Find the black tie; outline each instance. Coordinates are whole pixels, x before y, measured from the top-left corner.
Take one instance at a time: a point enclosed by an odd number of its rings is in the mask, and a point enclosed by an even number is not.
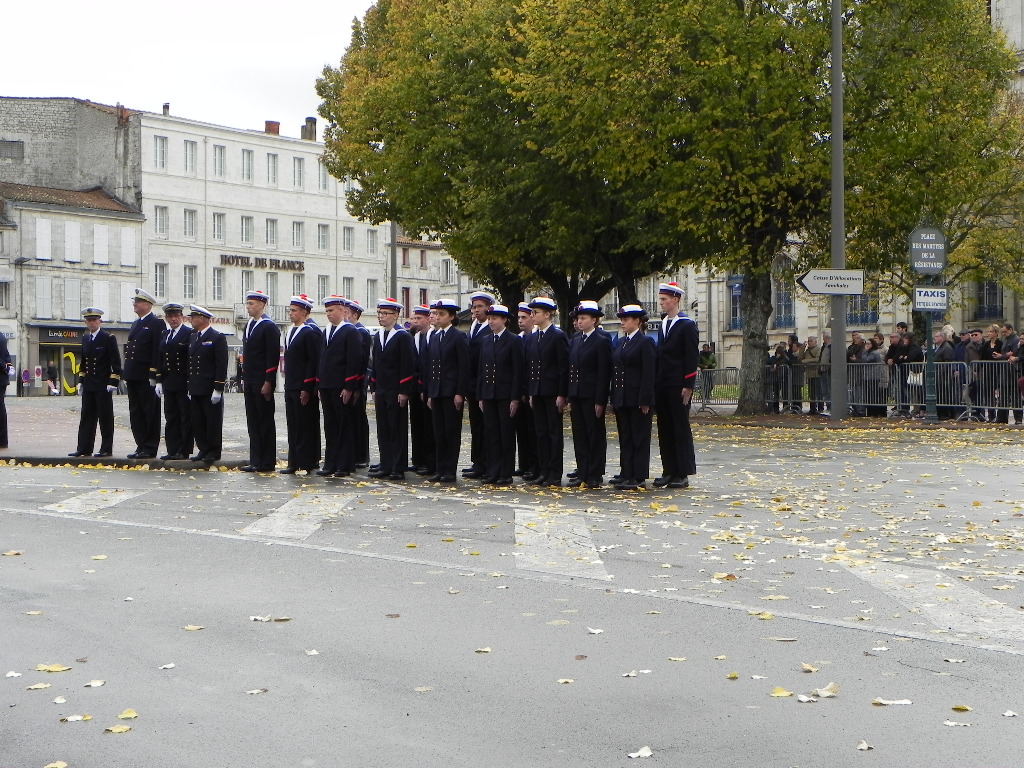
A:
[[[664,334],[666,338],[670,331],[672,323],[675,321],[671,318],[667,318],[665,322],[665,327]]]
[[[339,326],[336,326],[332,325],[330,332],[328,336],[328,344],[332,340],[335,333],[338,327]]]
[[[494,342],[497,343],[499,339],[499,334],[494,334],[493,339]]]
[[[382,346],[382,350],[386,344],[388,337],[388,335],[389,331],[385,329],[383,333]]]

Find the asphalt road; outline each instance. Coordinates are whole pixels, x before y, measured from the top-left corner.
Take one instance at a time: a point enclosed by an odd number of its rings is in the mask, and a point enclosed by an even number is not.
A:
[[[778,430],[701,427],[701,474],[689,492],[637,494],[481,491],[468,482],[456,489],[223,472],[6,467],[0,518],[0,768],[67,763],[71,768],[132,766],[611,766],[641,764],[722,766],[1018,766],[1024,702],[1019,684],[1024,663],[1024,501],[1019,478],[1024,456],[1012,433]],[[838,695],[797,700],[832,683]],[[34,671],[39,664],[69,666],[61,672]],[[628,758],[647,745],[653,757]],[[117,719],[129,707],[138,718]]]

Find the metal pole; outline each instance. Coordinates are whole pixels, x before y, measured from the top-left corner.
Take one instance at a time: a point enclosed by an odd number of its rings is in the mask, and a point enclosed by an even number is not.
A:
[[[397,225],[393,220],[390,224],[390,234],[391,246],[390,250],[389,287],[389,296],[396,299],[400,300],[398,296],[397,265]]]
[[[925,421],[933,424],[938,422],[937,411],[937,370],[935,358],[935,348],[933,338],[933,313],[929,311],[924,313],[926,320],[925,326],[926,338],[925,368],[924,375],[926,416]]]
[[[845,269],[845,218],[843,100],[843,73],[842,0],[831,0],[831,134],[832,176],[831,185],[831,267],[837,269]],[[831,361],[831,421],[837,421],[847,416],[847,397],[846,322],[846,296],[836,295],[831,298],[831,326],[832,338]]]

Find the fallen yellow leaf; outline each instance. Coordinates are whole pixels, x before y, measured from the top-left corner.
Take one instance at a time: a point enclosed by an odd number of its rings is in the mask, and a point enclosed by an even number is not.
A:
[[[105,729],[105,732],[114,733],[116,734],[125,733],[132,730],[131,726],[121,725],[115,725]]]
[[[60,718],[60,722],[69,722],[88,721],[92,719],[92,715],[86,714],[84,715],[72,715],[64,718]]]
[[[68,763],[61,761],[56,761],[47,765],[43,768],[68,768]]]
[[[92,561],[93,560],[104,560],[108,558],[108,556],[103,554],[100,554],[91,556]]]
[[[205,629],[205,626],[195,625],[187,625],[182,628],[187,631],[197,631]]]
[[[816,667],[812,666],[811,664],[803,663],[802,666],[802,671],[809,673],[814,673],[820,670]]]
[[[2,553],[3,556],[18,556],[23,555],[23,551],[15,550],[10,550]]]
[[[27,687],[26,690],[38,690],[45,689],[51,687],[51,683],[38,683]]]
[[[118,715],[118,719],[134,719],[138,717],[138,713],[134,709],[128,708]]]
[[[775,697],[787,697],[794,696],[792,692],[785,689],[780,686],[776,686],[772,692],[771,692],[770,696]]]
[[[966,712],[973,711],[971,706],[963,705],[957,705],[952,707],[952,711],[961,712]]]
[[[50,673],[61,672],[70,670],[71,667],[58,664],[38,664],[35,671],[42,671]]]
[[[35,611],[30,611],[26,612],[26,615],[35,616],[39,615],[43,615],[43,611],[39,611],[37,610]]]
[[[729,673],[726,677],[726,679],[731,680],[737,680],[739,677],[739,673],[736,671],[734,671]]]

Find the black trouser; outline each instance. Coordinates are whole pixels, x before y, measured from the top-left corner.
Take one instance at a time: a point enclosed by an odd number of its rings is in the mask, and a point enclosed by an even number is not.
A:
[[[6,370],[2,371],[3,379],[3,385],[0,389],[0,447],[7,447],[9,439],[6,403],[6,393],[7,385]]]
[[[432,473],[436,472],[436,465],[432,418],[430,412],[420,394],[410,396],[409,409],[409,419],[411,426],[412,463],[417,468],[424,467]]]
[[[516,436],[514,420],[510,413],[510,400],[506,399],[484,400],[481,414],[483,421],[483,430],[486,435],[486,460],[484,474],[487,479],[511,479],[515,466],[515,440]]]
[[[376,427],[379,453],[380,471],[391,475],[404,473],[408,465],[408,406],[399,406],[397,392],[377,393],[374,400],[376,420]]]
[[[287,430],[288,452],[287,464],[288,468],[312,471],[319,467],[320,455],[320,426],[319,403],[315,392],[310,392],[308,404],[302,405],[300,398],[303,391],[291,390],[284,393]]]
[[[605,415],[597,416],[595,410],[596,401],[592,398],[570,398],[570,413],[574,450],[577,467],[577,479],[587,484],[596,484],[602,482],[606,467],[607,439]]]
[[[682,401],[682,388],[671,388],[665,387],[656,389],[656,410],[658,422],[659,443],[664,476],[682,478],[696,474],[695,451],[689,417],[689,408]]]
[[[454,477],[456,473],[461,446],[462,424],[462,409],[456,409],[453,396],[432,398],[431,414],[434,430],[437,473],[447,477]]]
[[[247,381],[243,383],[245,408],[250,447],[249,452],[249,462],[251,466],[261,469],[269,469],[275,466],[277,458],[275,413],[276,406],[272,391],[270,399],[265,398],[261,391],[264,381]]]
[[[198,455],[206,459],[217,460],[221,459],[222,449],[224,405],[223,396],[219,403],[215,404],[211,403],[211,394],[191,395],[190,406],[191,425]]]
[[[353,406],[344,404],[341,398],[342,388],[320,390],[324,424],[325,447],[323,469],[332,472],[353,472],[356,462],[356,450],[353,425],[355,413]]]
[[[130,425],[138,452],[156,455],[160,443],[161,411],[159,399],[147,380],[130,380],[126,382],[128,395]]]
[[[165,389],[163,393],[165,421],[164,438],[168,455],[178,455],[187,456],[191,453],[194,442],[191,418],[191,408],[186,391],[169,391]]]
[[[527,399],[525,398],[520,402],[520,406],[515,418],[518,451],[519,469],[524,474],[537,473],[537,451],[536,430],[534,420],[533,411]]]
[[[623,480],[631,480],[638,483],[646,480],[649,475],[652,422],[652,412],[642,413],[639,406],[624,406],[615,409],[616,420],[619,437],[621,464],[620,475]]]
[[[96,428],[98,423],[101,435],[100,453],[112,453],[114,425],[112,395],[105,388],[98,391],[83,390],[77,452],[92,453],[95,441]]]
[[[370,460],[369,445],[369,431],[368,416],[366,410],[366,389],[358,390],[359,398],[350,404],[355,447],[355,464],[369,464]]]
[[[537,443],[538,475],[552,482],[560,482],[563,474],[563,462],[564,442],[562,413],[558,411],[555,396],[534,396],[532,400]]]
[[[490,439],[489,434],[485,439],[485,428],[484,417],[475,394],[471,393],[467,397],[471,442],[470,454],[472,469],[478,471],[483,471],[487,462],[488,451],[485,447],[485,441]]]

